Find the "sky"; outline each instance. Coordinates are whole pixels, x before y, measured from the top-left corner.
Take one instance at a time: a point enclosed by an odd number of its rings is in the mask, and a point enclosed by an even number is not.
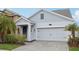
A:
[[[15,12],[28,18],[29,17],[41,9],[42,8],[8,8],[11,10]],[[79,22],[79,8],[69,8],[73,17],[76,21],[78,24]],[[46,10],[50,11],[55,10],[59,10],[64,8],[46,8]],[[3,8],[0,8],[0,10],[3,10]],[[45,8],[44,7],[44,9],[45,9]]]

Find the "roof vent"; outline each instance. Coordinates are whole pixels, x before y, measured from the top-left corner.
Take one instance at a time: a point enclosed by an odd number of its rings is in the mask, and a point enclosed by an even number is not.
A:
[[[49,26],[52,26],[52,24],[49,24]]]

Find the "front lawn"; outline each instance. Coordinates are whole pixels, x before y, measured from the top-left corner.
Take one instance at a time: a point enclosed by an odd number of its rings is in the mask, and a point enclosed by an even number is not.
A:
[[[74,48],[69,48],[70,51],[79,51],[79,48],[73,47]]]
[[[11,50],[16,48],[22,45],[16,44],[0,44],[0,49],[3,50]]]

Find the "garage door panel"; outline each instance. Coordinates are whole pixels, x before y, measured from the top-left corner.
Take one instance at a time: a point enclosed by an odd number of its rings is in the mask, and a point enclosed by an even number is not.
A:
[[[60,41],[65,41],[68,35],[68,34],[65,30],[64,32],[64,28],[40,28],[42,29],[37,29],[37,40],[47,40]]]

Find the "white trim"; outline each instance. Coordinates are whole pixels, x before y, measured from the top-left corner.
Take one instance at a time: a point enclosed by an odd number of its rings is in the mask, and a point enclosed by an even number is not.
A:
[[[45,9],[42,9],[40,10],[28,18],[29,19],[34,16],[38,13],[42,11],[44,11],[58,16],[65,18],[69,20],[74,21],[74,19],[61,15],[52,11],[52,12],[44,10]],[[27,18],[13,11],[8,9],[4,9],[5,12],[5,10],[10,12],[16,15],[22,16],[20,17],[23,18],[27,19]],[[30,22],[32,21],[26,20]],[[15,21],[16,22],[18,19]]]
[[[36,29],[43,28],[66,28],[64,26],[62,27],[39,27]]]
[[[28,18],[21,17],[15,21],[17,23],[19,20],[24,19],[25,21],[32,22],[27,19]]]
[[[67,19],[71,21],[74,21],[74,19],[61,15],[57,13],[48,11],[42,9],[40,10],[28,18],[29,19],[34,16],[38,13],[42,11],[43,11],[56,15]]]
[[[27,40],[30,41],[32,41],[31,34],[31,24],[28,24],[27,36]]]
[[[27,18],[29,19],[34,16],[38,13],[44,10],[42,9],[38,11],[29,17]]]
[[[36,30],[36,41],[37,39],[37,28],[35,28]]]
[[[74,19],[64,16],[54,12],[52,12],[46,11],[48,12],[55,15],[65,18],[71,21],[74,21]]]
[[[27,34],[26,32],[27,37],[27,41],[32,41],[31,34],[31,24],[26,24],[27,28]],[[23,35],[22,31],[23,32],[22,26],[19,26],[21,30],[21,35]]]
[[[61,27],[65,27],[67,25],[63,25],[61,26],[37,26],[37,28],[48,28],[59,27],[57,28]]]

